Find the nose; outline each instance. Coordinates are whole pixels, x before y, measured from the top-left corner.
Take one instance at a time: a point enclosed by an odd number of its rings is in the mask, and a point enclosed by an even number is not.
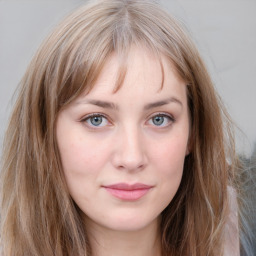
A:
[[[139,131],[139,129],[134,128],[130,127],[123,130],[119,132],[118,136],[116,137],[114,154],[112,158],[113,165],[119,170],[132,171],[138,171],[143,170],[146,166],[148,162],[146,151],[146,146],[142,135]]]

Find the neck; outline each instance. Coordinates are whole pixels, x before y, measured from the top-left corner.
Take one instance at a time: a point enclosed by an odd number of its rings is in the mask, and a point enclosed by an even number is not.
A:
[[[161,244],[159,232],[158,227],[158,220],[151,224],[151,225],[136,231],[119,231],[108,229],[104,227],[100,226],[95,223],[90,223],[87,227],[88,234],[91,247],[92,251],[92,256],[131,256],[129,255],[138,256],[161,256]]]

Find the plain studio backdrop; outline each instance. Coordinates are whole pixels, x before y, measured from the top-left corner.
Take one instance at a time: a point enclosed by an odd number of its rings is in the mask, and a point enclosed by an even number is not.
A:
[[[190,32],[198,48],[210,71],[214,83],[234,121],[240,129],[236,132],[238,152],[247,156],[251,155],[256,144],[256,28],[256,0],[161,0],[162,5],[185,25]],[[0,143],[2,144],[3,137],[13,103],[12,96],[25,71],[28,64],[39,45],[57,23],[71,11],[86,2],[85,0],[15,0],[0,0],[0,124]]]

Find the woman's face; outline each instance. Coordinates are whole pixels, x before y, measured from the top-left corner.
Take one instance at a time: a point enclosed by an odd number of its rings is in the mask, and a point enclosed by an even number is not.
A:
[[[132,48],[128,58],[128,68],[125,80],[121,88],[115,94],[113,91],[119,66],[117,57],[113,54],[102,71],[92,91],[86,95],[82,95],[59,114],[57,121],[57,140],[65,176],[70,194],[75,202],[84,213],[86,222],[109,229],[122,231],[138,230],[156,223],[159,215],[172,200],[179,186],[183,171],[184,158],[188,152],[189,120],[185,83],[179,79],[170,63],[163,56],[164,78],[164,84],[161,90],[161,83],[163,78],[160,64],[158,60],[146,50]]]

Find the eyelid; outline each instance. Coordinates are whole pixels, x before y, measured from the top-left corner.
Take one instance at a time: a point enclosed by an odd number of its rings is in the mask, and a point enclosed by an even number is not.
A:
[[[156,116],[164,116],[168,117],[172,120],[175,121],[175,119],[173,115],[169,113],[165,112],[163,112],[159,111],[161,112],[156,112],[152,114],[147,118],[150,119]]]
[[[86,120],[91,117],[97,116],[101,116],[107,118],[108,120],[108,118],[105,114],[96,112],[96,113],[87,114],[78,120],[82,122]]]
[[[162,126],[156,126],[155,124],[155,127],[161,128],[165,128],[174,123],[176,120],[172,114],[164,112],[157,112],[155,113],[150,115],[147,122],[148,122],[153,118],[157,116],[161,116],[166,117],[170,119],[170,121],[167,125],[160,127]]]
[[[112,123],[109,117],[106,115],[105,114],[96,112],[97,113],[94,113],[88,114],[84,116],[79,120],[81,123],[85,123],[85,125],[89,128],[94,130],[98,129],[102,128],[101,129],[107,126],[108,126],[110,125],[100,126],[96,127],[98,126],[89,125],[86,121],[90,118],[95,117],[101,117],[106,119],[108,123]]]
[[[111,119],[105,114],[99,112],[95,112],[95,113],[88,114],[82,117],[79,121],[80,122],[85,123],[86,126],[90,129],[91,129],[95,130],[104,128],[111,125],[112,123]],[[165,128],[169,126],[175,122],[176,120],[172,114],[164,112],[158,112],[151,114],[147,119],[146,123],[147,123],[153,118],[157,116],[162,116],[168,118],[170,120],[167,125],[161,126],[154,125],[155,127],[160,128]],[[98,116],[106,119],[108,123],[107,125],[101,126],[95,126],[91,125],[86,122],[89,118],[94,117],[98,117]]]

